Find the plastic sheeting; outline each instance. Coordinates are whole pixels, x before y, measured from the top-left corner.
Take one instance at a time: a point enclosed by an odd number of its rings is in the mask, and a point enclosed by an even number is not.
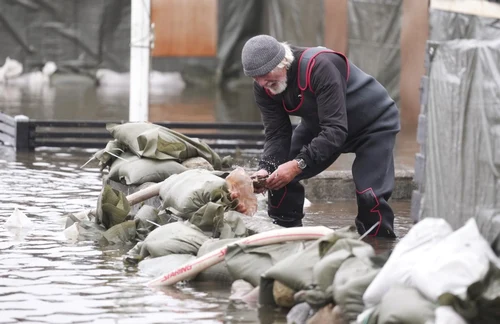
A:
[[[13,0],[0,2],[0,22],[4,28],[0,28],[0,62],[9,56],[21,62],[26,70],[39,69],[47,61],[55,62],[59,70],[80,73],[99,67],[122,72],[129,70],[130,47],[130,1],[116,0],[95,0],[77,1],[55,0]],[[217,57],[210,58],[196,57],[153,57],[152,68],[161,71],[180,71],[186,81],[195,84],[206,84],[214,81],[220,85],[230,81],[245,82],[252,81],[243,76],[241,64],[241,50],[245,42],[253,36],[263,33],[269,34],[280,40],[303,46],[324,45],[325,11],[324,0],[305,1],[297,0],[218,0],[218,34]],[[347,0],[349,7],[349,55],[355,64],[375,77],[387,88],[395,100],[399,99],[399,41],[402,0]]]
[[[241,61],[241,50],[245,42],[251,37],[261,33],[265,33],[294,45],[305,46],[311,46],[324,45],[324,4],[322,0],[311,1],[289,0],[250,1],[244,0],[221,0],[219,6],[220,11],[219,50],[218,56],[217,79],[218,83],[228,79],[245,79],[242,72]],[[400,47],[400,38],[402,7],[403,0],[348,0],[349,49],[347,54],[349,59],[359,67],[373,76],[386,87],[394,100],[399,101]]]
[[[2,27],[0,31],[0,59],[4,59],[9,56],[22,62],[28,69],[41,67],[46,61],[55,61],[61,71],[65,66],[71,70],[90,67],[99,65],[108,67],[114,70],[123,71],[128,70],[130,30],[130,2],[119,0],[95,0],[77,1],[55,0],[12,0],[0,2],[0,20]]]
[[[349,0],[348,5],[349,24],[348,57],[351,61],[364,71],[371,75],[387,88],[392,98],[399,103],[399,76],[401,67],[400,60],[400,42],[402,7],[403,0]]]
[[[323,0],[312,1],[290,0],[271,0],[267,1],[255,0],[219,0],[219,32],[217,80],[220,84],[225,79],[244,78],[241,63],[241,51],[245,43],[249,38],[262,33],[268,34],[279,40],[302,46],[315,46],[323,44]]]
[[[500,21],[497,19],[447,11],[432,9],[429,12],[429,23],[430,27],[429,34],[429,40],[436,41],[444,41],[456,39],[472,39],[491,40],[500,38]]]
[[[427,217],[443,217],[456,229],[464,224],[471,217],[475,217],[484,236],[492,243],[498,242],[500,233],[500,149],[500,90],[500,40],[455,40],[440,43],[436,50],[430,67],[427,115],[427,127],[425,178],[425,191],[422,201],[420,218]]]

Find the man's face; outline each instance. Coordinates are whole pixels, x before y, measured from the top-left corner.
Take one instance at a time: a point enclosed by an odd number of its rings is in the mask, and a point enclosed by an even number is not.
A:
[[[262,76],[253,77],[255,81],[261,86],[267,89],[274,95],[281,93],[286,89],[287,85],[287,70],[284,68],[277,68],[267,74]]]

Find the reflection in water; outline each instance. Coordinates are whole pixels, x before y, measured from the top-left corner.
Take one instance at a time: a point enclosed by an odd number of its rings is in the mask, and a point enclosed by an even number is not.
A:
[[[151,279],[138,272],[136,268],[125,267],[121,257],[129,247],[101,247],[91,242],[69,243],[62,233],[65,222],[65,214],[95,207],[101,187],[101,174],[98,168],[90,165],[84,169],[80,168],[95,151],[76,149],[46,149],[30,153],[16,153],[12,149],[0,146],[0,301],[2,312],[0,323],[30,322],[41,323],[226,323],[285,323],[284,313],[266,309],[257,310],[247,307],[228,303],[229,287],[213,283],[199,283],[157,291],[147,288],[144,284]],[[120,120],[128,118],[128,98],[126,92],[112,95],[97,92],[93,81],[77,82],[67,79],[38,92],[25,89],[2,89],[0,99],[0,110],[12,115],[23,114],[36,119]],[[152,102],[151,120],[234,121],[258,121],[259,117],[250,92],[236,93],[223,93],[219,91],[189,89],[182,97],[166,97]],[[335,228],[353,224],[356,208],[354,201],[311,204],[306,210],[305,225],[322,224]],[[25,213],[35,224],[30,231],[10,231],[4,228],[5,221],[16,207]],[[408,217],[410,202],[393,202],[398,217],[396,221],[396,233],[403,236],[411,224]],[[376,241],[378,251],[390,248],[395,242]],[[261,209],[255,217],[267,218],[261,202]],[[249,160],[240,158],[240,163],[249,166]],[[250,164],[254,167],[256,159],[252,158]]]
[[[44,84],[35,88],[6,86],[0,87],[0,111],[12,115],[22,114],[34,119],[45,120],[49,119],[58,120],[128,120],[129,106],[129,89],[125,87],[96,86],[95,80],[83,75],[55,75],[52,79],[50,85]],[[180,94],[171,93],[167,91],[158,91],[150,93],[150,121],[194,121],[203,122],[260,121],[260,114],[253,100],[252,87],[231,91],[223,91],[217,88],[196,88],[188,87]]]

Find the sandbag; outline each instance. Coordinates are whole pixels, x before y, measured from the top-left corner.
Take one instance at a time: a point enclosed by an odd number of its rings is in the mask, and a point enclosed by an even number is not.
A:
[[[490,261],[500,268],[500,260],[496,256],[488,243],[482,236],[479,231],[474,218],[471,218],[466,224],[436,244],[427,252],[425,256],[420,258],[414,267],[412,273],[414,286],[427,298],[432,301],[436,301],[441,294],[446,293],[450,293],[465,299],[467,292],[467,288],[473,283],[484,279],[490,267]]]
[[[235,280],[242,279],[250,283],[254,286],[259,286],[261,275],[271,267],[288,256],[295,254],[304,249],[304,243],[298,242],[289,242],[289,243],[266,245],[268,246],[232,244],[228,246],[227,252],[225,258],[228,270],[231,275]]]
[[[129,220],[113,226],[101,235],[102,237],[99,242],[103,245],[126,244],[127,243],[135,243],[136,233],[136,222],[132,220]]]
[[[460,315],[456,313],[452,307],[448,306],[441,306],[436,308],[435,315],[435,320],[434,324],[468,324]]]
[[[124,193],[118,190],[114,189],[109,185],[104,185],[102,190],[98,199],[96,211],[96,223],[101,224],[107,229],[112,227],[125,221],[130,211],[130,205]]]
[[[263,275],[262,280],[278,280],[296,291],[304,290],[315,283],[313,271],[314,266],[320,261],[322,255],[326,255],[331,247],[339,240],[345,237],[352,237],[352,232],[348,228],[335,231],[331,234],[321,238],[313,242],[309,242],[307,247],[301,251],[293,254],[282,260],[266,271]]]
[[[313,270],[314,283],[323,291],[332,285],[336,272],[345,260],[353,256],[362,257],[369,257],[375,255],[375,252],[372,246],[364,242],[353,239],[347,238],[337,240],[333,246],[329,249],[328,254],[324,256],[321,260],[314,265]]]
[[[365,307],[363,300],[363,295],[367,288],[380,270],[371,262],[369,258],[365,258],[351,257],[343,262],[337,271],[334,278],[332,287],[333,289],[333,298],[335,303],[340,309],[346,322],[349,323],[356,320],[357,316],[362,313]]]
[[[396,284],[386,293],[382,299],[381,303],[377,306],[378,310],[378,316],[370,319],[370,323],[399,324],[425,324],[434,322],[434,315],[437,305],[427,300],[414,288]]]
[[[234,280],[228,270],[225,262],[220,262],[199,273],[194,280],[199,281],[204,281],[227,282],[233,282]],[[228,244],[232,243],[239,240],[235,238],[233,239],[210,239],[204,242],[198,251],[197,257],[200,257],[209,253]]]
[[[195,157],[187,159],[186,160],[182,162],[182,164],[185,168],[190,169],[204,169],[210,171],[214,171],[213,167],[208,161],[203,158],[199,157]]]
[[[244,215],[236,211],[230,210],[224,213],[223,223],[221,227],[220,224],[217,228],[220,233],[219,236],[222,239],[240,238],[248,236],[248,230],[242,218]]]
[[[500,269],[493,264],[490,264],[490,268],[485,278],[479,281],[474,283],[467,288],[467,297],[464,299],[449,293],[442,294],[438,299],[439,304],[443,306],[449,306],[453,308],[457,314],[458,314],[470,324],[491,324],[498,323],[500,319]]]
[[[119,159],[116,159],[111,166],[108,176],[109,179],[118,182],[128,185],[139,185],[148,182],[153,182],[157,183],[167,179],[170,175],[181,173],[187,170],[183,165],[174,160],[158,160],[147,158],[141,158],[129,152],[122,153]]]
[[[227,210],[234,210],[238,203],[238,199],[232,199],[225,180],[217,176],[206,170],[193,169],[169,177],[162,185],[159,193],[163,202],[162,207],[169,210],[174,214],[189,221],[204,231],[211,231],[215,229],[221,231],[224,226],[224,212]]]
[[[149,234],[144,242],[138,243],[133,253],[137,254],[142,258],[149,256],[153,258],[171,254],[186,254],[197,255],[199,249],[203,243],[209,239],[202,231],[195,226],[187,222],[175,222],[158,227]]]
[[[153,230],[157,227],[154,223],[158,224],[159,222],[158,217],[159,211],[155,208],[149,205],[142,205],[139,209],[133,219],[137,222],[137,229],[144,229],[148,233]]]
[[[413,286],[412,273],[414,268],[429,251],[433,249],[437,243],[447,236],[452,233],[452,228],[445,220],[436,218],[427,218],[414,225],[395,247],[389,258],[382,269],[369,286],[364,294],[363,299],[365,304],[368,308],[373,307],[379,304],[383,296],[393,285],[398,283]]]
[[[106,127],[113,137],[122,143],[126,144],[131,151],[138,156],[161,160],[175,159],[181,162],[193,157],[201,157],[207,160],[216,170],[220,170],[222,163],[219,155],[215,152],[205,143],[203,143],[196,139],[192,139],[182,134],[164,127],[149,123],[143,122],[135,122],[137,123],[113,124],[108,124]]]
[[[116,140],[113,140],[108,142],[104,149],[98,150],[86,164],[94,159],[98,160],[101,171],[112,164],[117,158],[119,156],[127,149],[126,145]]]
[[[187,263],[195,259],[196,257],[190,254],[171,254],[155,258],[149,258],[141,261],[138,266],[141,273],[153,277],[157,277],[174,270]]]
[[[78,219],[75,215],[71,214],[67,216],[70,221],[66,224],[67,226],[64,232],[67,237],[74,240],[87,241],[95,241],[97,242],[102,239],[102,234],[107,230],[101,225],[96,223],[95,220]],[[71,223],[71,225],[68,224]]]

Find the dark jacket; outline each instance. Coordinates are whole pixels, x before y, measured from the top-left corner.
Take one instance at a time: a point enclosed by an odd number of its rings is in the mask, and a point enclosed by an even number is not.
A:
[[[289,153],[291,141],[292,129],[289,115],[301,116],[301,123],[316,136],[309,145],[304,146],[296,158],[303,158],[309,166],[326,161],[334,154],[342,153],[343,144],[362,133],[364,129],[376,122],[379,117],[387,110],[395,106],[386,89],[371,76],[363,72],[352,63],[347,63],[345,58],[341,55],[332,53],[322,53],[316,56],[310,73],[308,87],[306,91],[301,91],[298,85],[298,68],[300,57],[306,48],[291,46],[295,58],[290,68],[287,72],[287,88],[282,94],[272,95],[254,81],[254,93],[257,104],[260,110],[265,130],[265,139],[263,156],[259,166],[271,172],[279,165],[289,160]]]

